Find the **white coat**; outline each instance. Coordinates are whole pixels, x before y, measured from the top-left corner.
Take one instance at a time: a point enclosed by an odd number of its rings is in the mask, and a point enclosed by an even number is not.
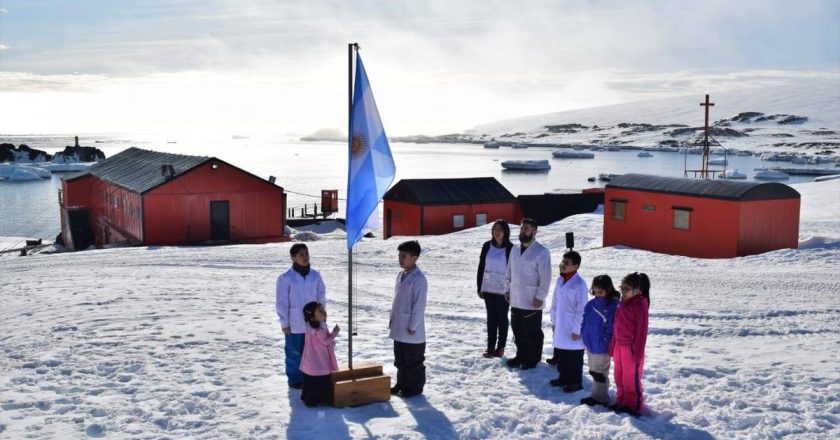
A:
[[[399,342],[416,344],[425,342],[425,329],[424,316],[427,294],[427,280],[419,268],[416,267],[402,279],[402,272],[397,275],[394,298],[392,304],[389,325],[390,332],[389,337],[394,340]],[[409,329],[416,332],[412,335],[408,333]]]
[[[588,287],[586,281],[576,272],[565,284],[562,275],[557,278],[556,285],[553,295],[550,315],[553,331],[553,346],[558,349],[573,350],[581,350],[585,348],[582,339],[572,341],[571,334],[581,335],[581,329],[585,307],[588,301]]]
[[[543,310],[550,286],[552,272],[550,251],[534,240],[523,253],[519,245],[514,246],[510,254],[506,274],[510,295],[510,306],[527,310]],[[533,302],[535,298],[543,301],[542,307],[534,307]]]
[[[301,334],[305,333],[307,325],[303,315],[303,308],[308,302],[317,301],[326,308],[325,285],[318,271],[312,268],[305,278],[292,268],[278,277],[276,284],[276,311],[282,328],[291,327],[291,333]]]

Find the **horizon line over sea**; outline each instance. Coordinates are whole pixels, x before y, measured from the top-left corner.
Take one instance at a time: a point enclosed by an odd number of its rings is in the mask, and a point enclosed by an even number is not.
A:
[[[603,174],[620,174],[632,172],[678,177],[683,177],[684,155],[657,151],[649,158],[638,158],[637,151],[595,152],[595,159],[558,159],[551,156],[553,149],[545,147],[485,149],[481,144],[417,143],[391,142],[396,165],[395,183],[406,178],[495,177],[514,195],[572,191],[603,186],[604,182],[588,182],[588,178]],[[320,204],[321,189],[337,189],[339,193],[339,217],[343,217],[347,178],[346,144],[341,142],[309,142],[278,136],[261,136],[233,135],[225,137],[193,138],[174,138],[167,135],[124,134],[116,137],[80,135],[80,145],[97,147],[109,157],[131,147],[181,154],[216,157],[265,179],[275,175],[278,185],[288,192],[288,208],[311,208],[312,204]],[[16,183],[0,182],[0,236],[54,239],[60,228],[58,193],[61,178],[67,175],[63,173],[41,181]],[[0,143],[26,144],[32,148],[54,153],[73,143],[73,136],[0,136]],[[548,172],[515,172],[503,170],[500,162],[507,160],[536,160],[547,159],[552,167]],[[739,169],[751,177],[753,168],[767,166],[757,157],[730,156],[728,169]],[[697,168],[701,156],[688,155],[689,168]],[[786,183],[811,181],[809,177],[793,176]]]

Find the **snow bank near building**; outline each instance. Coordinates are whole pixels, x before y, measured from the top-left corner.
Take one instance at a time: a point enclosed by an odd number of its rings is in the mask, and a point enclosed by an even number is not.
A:
[[[523,438],[734,438],[766,437],[837,438],[840,434],[840,408],[837,404],[840,306],[836,295],[840,280],[840,248],[816,246],[725,260],[702,260],[624,248],[600,248],[602,216],[585,213],[539,229],[538,239],[551,250],[555,268],[562,254],[565,232],[573,230],[584,260],[580,272],[588,280],[604,272],[616,279],[636,269],[648,273],[653,283],[650,328],[644,379],[651,415],[637,419],[577,404],[586,392],[567,395],[547,384],[558,373],[545,364],[528,371],[509,371],[501,361],[481,358],[485,343],[484,305],[475,293],[474,276],[481,244],[490,237],[490,225],[444,236],[419,237],[423,250],[419,263],[430,283],[427,311],[427,386],[423,397],[353,408],[306,408],[283,377],[282,335],[274,311],[275,277],[289,266],[289,243],[216,247],[163,247],[117,249],[0,259],[1,282],[0,433],[8,438],[107,436],[266,438]],[[387,320],[397,268],[397,240],[362,240],[354,249],[358,334],[354,341],[355,358],[381,362],[393,377],[392,342],[387,338]],[[308,242],[313,264],[323,274],[328,290],[329,320],[342,326],[336,353],[340,361],[347,357],[346,245],[341,239]],[[796,185],[803,197],[802,231],[816,237],[839,237],[838,220],[826,213],[840,209],[835,183]],[[585,375],[583,384],[588,391],[592,381]]]

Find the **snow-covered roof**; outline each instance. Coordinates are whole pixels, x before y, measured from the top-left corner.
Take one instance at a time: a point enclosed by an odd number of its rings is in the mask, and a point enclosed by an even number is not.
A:
[[[625,174],[612,179],[606,188],[620,188],[669,193],[701,197],[747,201],[796,198],[800,198],[800,194],[788,185],[775,182],[738,182],[726,180],[696,179],[667,177],[641,174]]]
[[[385,194],[384,199],[395,201],[419,204],[443,204],[458,203],[501,202],[516,201],[515,196],[493,177],[482,177],[478,178],[426,179],[402,179]]]
[[[144,193],[182,174],[211,159],[210,157],[184,155],[152,151],[132,147],[92,166],[83,172],[69,176],[65,180],[73,180],[88,175],[92,175],[137,193]],[[162,165],[172,165],[174,173],[168,179],[162,172]]]

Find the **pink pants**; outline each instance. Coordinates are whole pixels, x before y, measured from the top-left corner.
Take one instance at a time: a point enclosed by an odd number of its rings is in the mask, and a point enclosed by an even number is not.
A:
[[[616,388],[616,406],[627,408],[637,414],[641,413],[644,402],[643,389],[641,382],[644,360],[643,354],[639,359],[634,359],[629,346],[622,346],[616,345],[613,352],[614,368],[614,376]]]

